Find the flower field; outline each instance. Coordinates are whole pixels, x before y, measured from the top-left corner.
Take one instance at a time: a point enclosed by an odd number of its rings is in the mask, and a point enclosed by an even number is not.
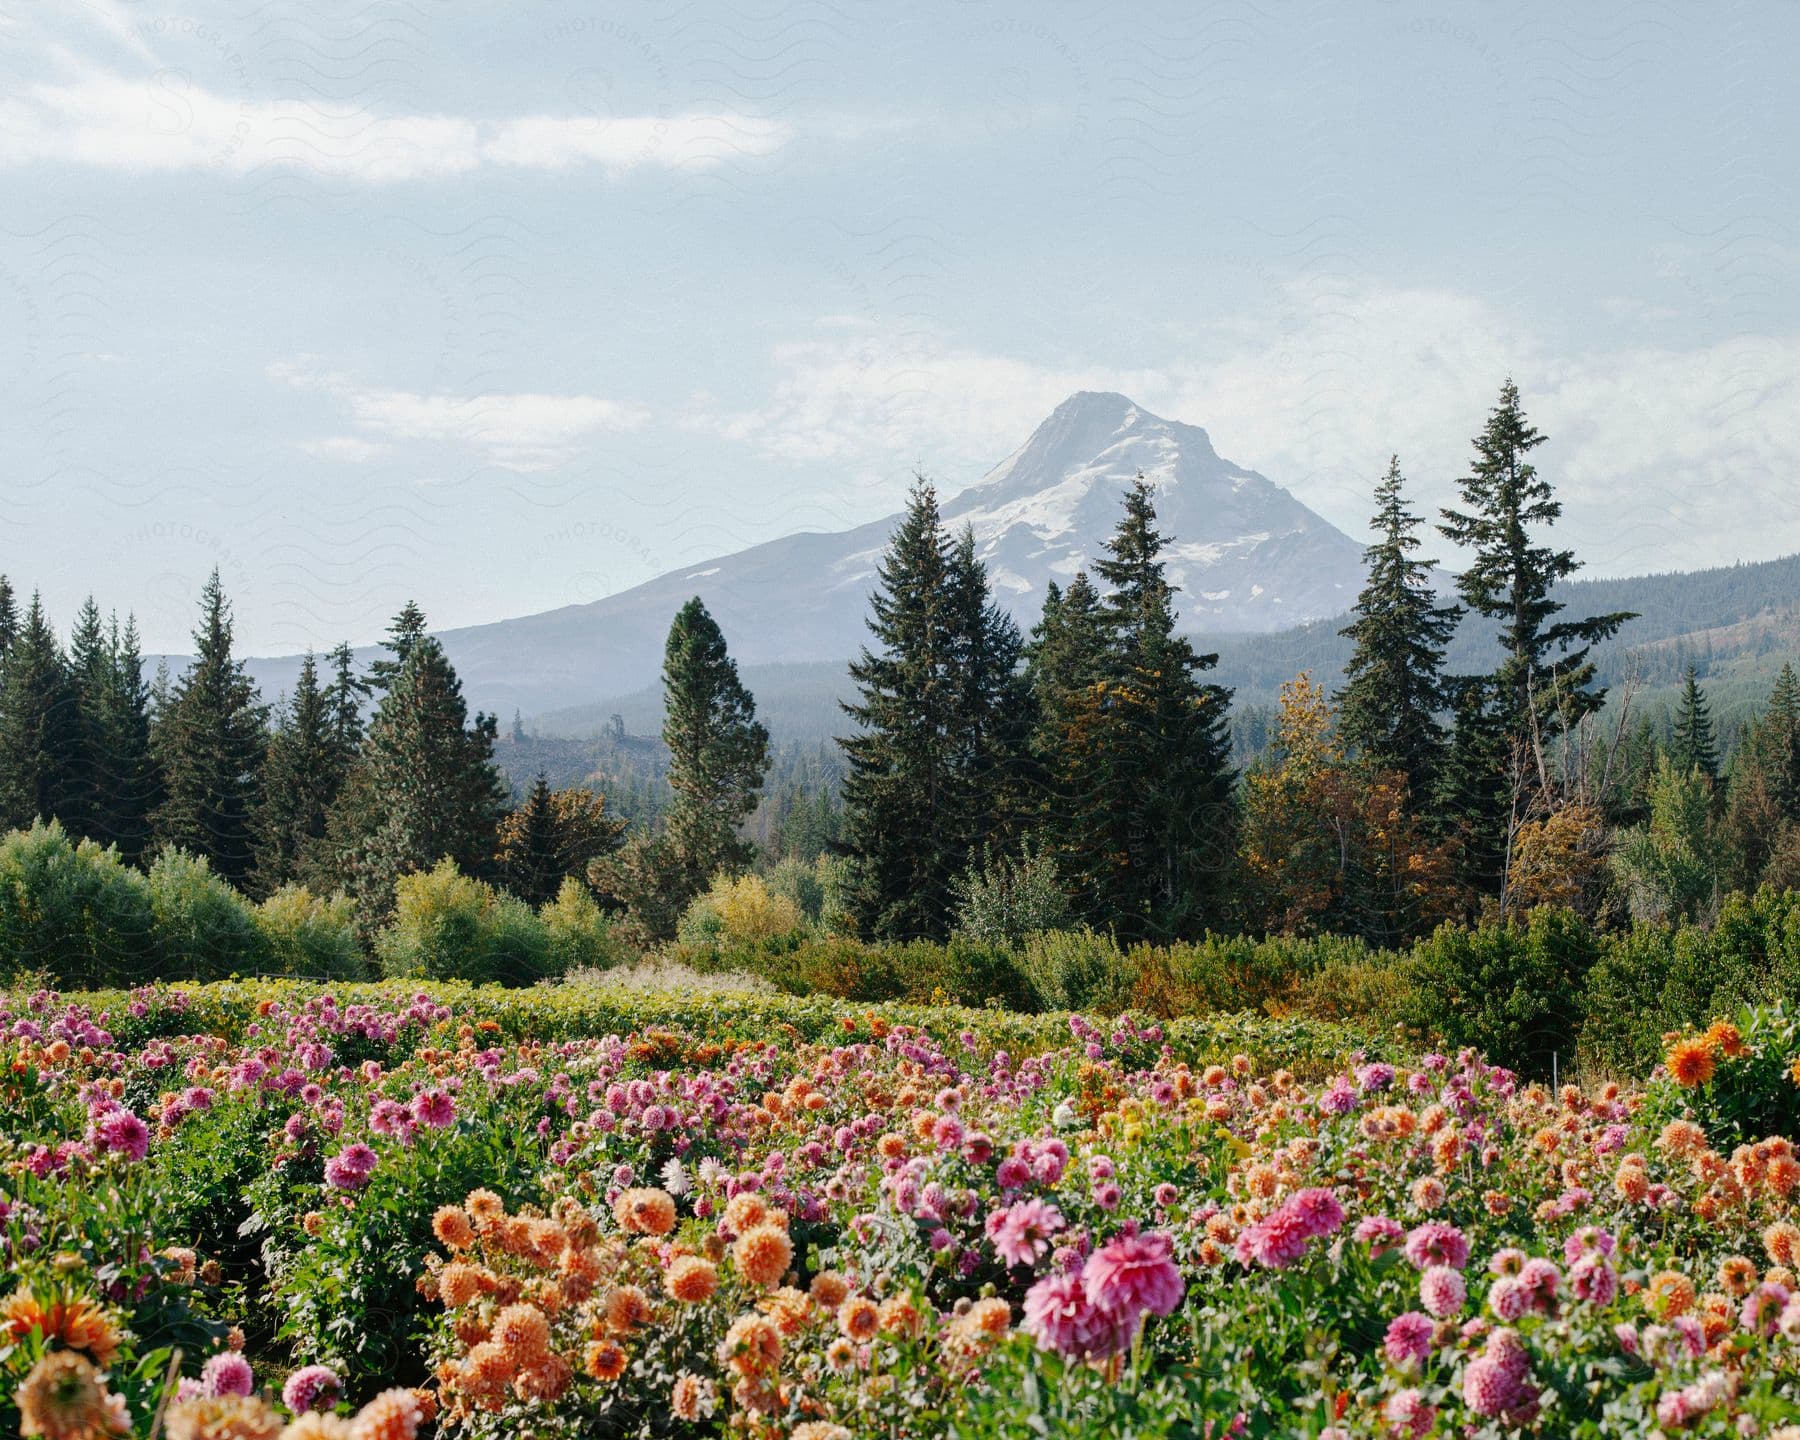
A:
[[[1800,1156],[1800,1036],[1779,1009],[1671,1039],[1667,1062],[1643,1088],[1546,1086],[1463,1055],[1405,1054],[1337,1027],[1239,1017],[1175,1023],[730,997],[281,985],[0,997],[0,1217],[9,1290],[0,1299],[0,1434],[318,1440],[425,1436],[1067,1436],[1800,1436]]]

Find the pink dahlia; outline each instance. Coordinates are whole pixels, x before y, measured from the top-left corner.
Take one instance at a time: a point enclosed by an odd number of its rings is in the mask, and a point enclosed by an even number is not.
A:
[[[442,1089],[434,1088],[422,1092],[415,1097],[411,1106],[411,1113],[418,1122],[432,1128],[447,1128],[456,1122],[456,1107],[450,1095]]]
[[[1405,1245],[1406,1259],[1421,1271],[1434,1266],[1446,1266],[1458,1270],[1465,1268],[1469,1255],[1469,1242],[1459,1228],[1440,1221],[1427,1221],[1416,1227],[1408,1234]]]
[[[1389,1362],[1397,1366],[1424,1361],[1431,1353],[1434,1324],[1430,1317],[1416,1311],[1409,1311],[1397,1316],[1387,1326],[1384,1344],[1384,1350]]]
[[[293,1372],[283,1387],[282,1398],[287,1408],[297,1416],[318,1408],[329,1409],[335,1405],[341,1390],[341,1382],[335,1372],[323,1365],[309,1365]]]
[[[1583,1252],[1570,1269],[1567,1277],[1571,1293],[1577,1298],[1601,1307],[1610,1304],[1618,1293],[1618,1277],[1603,1253],[1597,1250]]]
[[[1420,1297],[1425,1309],[1438,1318],[1445,1318],[1456,1314],[1463,1309],[1467,1298],[1466,1285],[1460,1272],[1446,1265],[1436,1265],[1426,1270],[1420,1278]]]
[[[1184,1291],[1184,1282],[1172,1258],[1172,1240],[1165,1231],[1118,1235],[1090,1256],[1081,1274],[1088,1303],[1113,1315],[1130,1317],[1131,1329],[1136,1329],[1138,1315],[1147,1310],[1166,1317],[1178,1306]]]
[[[1436,1412],[1417,1389],[1408,1387],[1400,1390],[1390,1396],[1384,1407],[1384,1415],[1402,1434],[1412,1437],[1420,1437],[1429,1432],[1435,1422]]]
[[[1071,1359],[1102,1358],[1128,1349],[1136,1333],[1136,1319],[1123,1325],[1119,1318],[1089,1303],[1081,1275],[1068,1272],[1053,1272],[1038,1280],[1024,1295],[1022,1329],[1034,1337],[1040,1349],[1052,1351]]]
[[[1749,1293],[1742,1305],[1740,1321],[1743,1330],[1766,1337],[1774,1334],[1791,1296],[1786,1286],[1776,1281],[1764,1281]]]
[[[105,1149],[124,1156],[127,1160],[135,1163],[144,1159],[148,1150],[150,1132],[145,1122],[129,1109],[115,1109],[100,1117],[95,1126],[95,1138]]]
[[[1008,1266],[1034,1264],[1049,1251],[1051,1238],[1065,1228],[1066,1222],[1055,1205],[1035,1197],[990,1213],[986,1222],[986,1232],[1001,1260]]]
[[[201,1387],[206,1395],[217,1397],[231,1395],[248,1397],[254,1390],[254,1378],[251,1364],[238,1351],[226,1350],[211,1357],[203,1366],[200,1378]]]

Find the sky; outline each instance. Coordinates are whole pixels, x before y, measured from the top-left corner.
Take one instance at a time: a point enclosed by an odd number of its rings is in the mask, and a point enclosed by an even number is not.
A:
[[[1536,455],[1566,506],[1559,534],[1598,574],[1621,575],[1765,559],[1800,550],[1800,111],[1792,99],[1800,8],[1790,4],[1061,3],[708,0],[0,0],[0,568],[66,627],[85,594],[137,617],[148,650],[184,650],[200,585],[216,565],[235,607],[240,648],[264,655],[373,639],[409,597],[442,629],[596,599],[674,568],[798,530],[837,530],[896,511],[916,469],[952,493],[979,478],[1073,390],[1119,389],[1153,412],[1206,427],[1215,445],[1361,538],[1374,482],[1396,451],[1423,507],[1451,501],[1474,435],[1509,373],[1550,441]]]

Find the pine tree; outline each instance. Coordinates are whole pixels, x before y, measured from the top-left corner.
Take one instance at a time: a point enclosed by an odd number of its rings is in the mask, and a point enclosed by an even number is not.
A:
[[[1379,771],[1400,773],[1417,802],[1428,801],[1445,742],[1437,716],[1448,705],[1442,671],[1445,648],[1461,616],[1457,606],[1438,606],[1430,577],[1433,561],[1413,558],[1419,542],[1412,533],[1423,520],[1405,507],[1403,478],[1395,455],[1375,494],[1377,508],[1372,525],[1381,538],[1364,552],[1369,575],[1356,604],[1354,622],[1339,632],[1355,644],[1344,670],[1347,683],[1338,694],[1338,730],[1345,743]]]
[[[0,574],[0,660],[3,660],[7,650],[18,631],[18,618],[15,593],[8,579],[4,574]]]
[[[72,812],[79,803],[77,772],[81,749],[78,697],[64,655],[36,593],[0,665],[0,828],[22,827]]]
[[[1533,530],[1552,526],[1562,512],[1548,482],[1539,476],[1529,457],[1547,439],[1525,419],[1516,385],[1508,378],[1483,433],[1474,439],[1475,460],[1459,486],[1466,510],[1444,509],[1439,529],[1446,538],[1474,552],[1457,585],[1467,609],[1499,623],[1503,660],[1494,678],[1511,745],[1537,750],[1549,744],[1549,731],[1572,726],[1604,704],[1605,688],[1594,686],[1596,667],[1589,657],[1590,646],[1611,637],[1634,613],[1618,612],[1576,620],[1556,619],[1565,607],[1552,597],[1554,587],[1580,569],[1573,552],[1533,543]]]
[[[698,596],[679,610],[667,636],[663,674],[665,716],[662,735],[670,753],[668,779],[673,796],[665,834],[675,869],[670,879],[682,901],[702,891],[715,871],[740,869],[749,863],[753,849],[739,834],[739,826],[755,807],[768,762],[768,732],[756,719],[753,697],[742,685],[719,628]]]
[[[952,631],[955,637],[951,729],[959,747],[953,761],[962,786],[961,812],[965,823],[957,844],[971,855],[989,847],[998,852],[1011,848],[1020,839],[1036,786],[1029,744],[1034,726],[1034,703],[1030,683],[1022,669],[1023,639],[1011,614],[992,600],[986,571],[977,554],[972,529],[965,527],[950,549],[947,577]]]
[[[332,665],[332,680],[326,692],[333,746],[345,767],[353,762],[361,747],[364,734],[362,707],[371,694],[371,685],[356,674],[353,650],[348,642],[341,642],[327,656]]]
[[[110,846],[114,841],[103,819],[114,788],[109,741],[102,709],[111,682],[113,659],[99,608],[90,594],[80,609],[70,638],[68,662],[70,678],[77,697],[78,722],[76,755],[72,768],[67,813],[61,817],[66,830]]]
[[[1686,668],[1683,692],[1674,725],[1669,758],[1677,773],[1683,776],[1697,770],[1707,782],[1716,782],[1719,774],[1718,758],[1709,704],[1698,684],[1696,667],[1691,662]]]
[[[378,658],[372,662],[364,685],[365,691],[386,691],[391,687],[415,645],[426,635],[426,616],[416,602],[409,600],[396,615],[383,642],[391,658]]]
[[[430,868],[446,857],[471,876],[489,872],[507,790],[491,759],[498,729],[495,718],[478,712],[471,722],[459,680],[437,641],[421,632],[390,681],[370,723],[362,753],[338,795],[329,817],[325,850],[341,882],[358,904],[358,924],[370,934],[391,914],[395,882],[401,875]]]
[[[1452,843],[1458,879],[1472,894],[1498,894],[1504,878],[1513,760],[1507,713],[1495,679],[1485,676],[1456,677],[1446,683],[1452,714],[1450,738],[1437,771],[1430,811],[1438,833]]]
[[[122,631],[115,615],[108,620],[101,662],[78,670],[84,737],[99,752],[91,770],[100,780],[89,822],[96,839],[118,847],[121,857],[131,864],[141,863],[151,845],[151,814],[161,799],[158,771],[151,747],[150,689],[144,681],[141,650],[134,619],[129,616]]]
[[[883,939],[934,936],[947,932],[955,901],[953,884],[968,866],[959,842],[965,819],[956,812],[958,792],[951,724],[956,643],[950,612],[949,555],[934,488],[920,476],[881,562],[868,625],[875,642],[849,668],[860,698],[842,705],[856,732],[839,740],[848,766],[844,782],[844,844],[849,857],[846,903],[858,927]]]
[[[269,740],[262,801],[256,823],[256,864],[250,887],[254,894],[267,895],[285,884],[306,879],[322,857],[330,811],[346,778],[349,761],[336,738],[331,692],[321,687],[315,658],[309,650],[303,660],[296,685]]]
[[[1101,598],[1084,570],[1078,572],[1065,593],[1053,581],[1048,585],[1042,616],[1026,648],[1027,676],[1033,694],[1037,721],[1035,745],[1042,762],[1053,765],[1068,718],[1070,702],[1106,676],[1108,632]]]
[[[239,660],[232,658],[232,624],[230,608],[215,569],[201,594],[201,622],[195,631],[196,659],[174,686],[151,739],[163,779],[163,798],[153,817],[154,839],[163,844],[178,845],[209,860],[216,873],[234,885],[243,885],[255,860],[254,818],[260,797],[262,765],[267,742],[265,706]]]
[[[1228,689],[1198,678],[1218,657],[1198,654],[1175,630],[1174,593],[1165,578],[1151,489],[1141,474],[1124,498],[1124,514],[1096,569],[1110,589],[1102,609],[1108,656],[1100,679],[1069,698],[1056,791],[1063,818],[1056,862],[1074,888],[1077,909],[1133,938],[1157,938],[1194,932],[1215,912],[1233,859]]]

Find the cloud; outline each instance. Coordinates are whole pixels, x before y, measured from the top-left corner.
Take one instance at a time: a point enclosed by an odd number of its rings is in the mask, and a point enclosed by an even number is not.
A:
[[[752,447],[770,461],[890,471],[921,464],[951,490],[970,482],[1020,444],[1059,401],[1078,389],[1121,390],[1158,414],[1206,427],[1220,453],[1266,474],[1352,534],[1362,535],[1374,482],[1396,451],[1424,509],[1448,503],[1503,378],[1515,377],[1533,420],[1552,440],[1537,456],[1566,507],[1558,535],[1598,572],[1618,574],[1732,563],[1800,551],[1800,336],[1730,339],[1706,345],[1564,348],[1501,307],[1448,289],[1341,285],[1316,293],[1297,286],[1278,298],[1279,315],[1189,337],[1162,363],[1129,368],[1056,364],[956,344],[943,334],[846,327],[840,320],[772,351],[769,399],[752,410],[696,406],[683,423]]]
[[[271,378],[296,388],[327,394],[341,404],[359,434],[302,443],[307,453],[359,463],[400,444],[448,444],[475,450],[502,468],[526,473],[554,468],[576,457],[581,443],[597,433],[636,430],[649,420],[648,410],[597,396],[526,392],[453,395],[363,386],[342,372],[320,369],[303,359],[274,363],[266,370]]]
[[[568,170],[591,167],[614,179],[645,169],[692,171],[773,153],[789,142],[793,132],[785,123],[727,112],[615,117],[541,115],[485,120],[438,114],[384,115],[363,111],[342,112],[298,99],[267,101],[222,94],[196,85],[184,70],[163,67],[137,79],[92,69],[69,81],[22,86],[0,101],[0,167],[67,163],[140,173],[214,169],[237,173],[282,166],[374,184],[447,179],[482,170]]]
[[[388,454],[392,450],[390,446],[353,436],[338,435],[302,442],[299,447],[303,452],[321,459],[350,464],[364,464]]]

